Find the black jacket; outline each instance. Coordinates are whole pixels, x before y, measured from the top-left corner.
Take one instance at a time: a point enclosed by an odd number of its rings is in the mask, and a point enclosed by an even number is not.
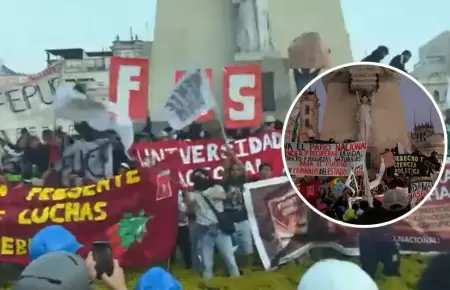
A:
[[[401,70],[405,72],[406,72],[406,70],[404,66],[404,63],[402,63],[402,55],[397,55],[390,61],[389,65],[396,68]]]

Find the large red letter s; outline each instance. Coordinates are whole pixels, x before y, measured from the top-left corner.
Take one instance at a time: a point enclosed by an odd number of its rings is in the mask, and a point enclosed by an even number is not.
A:
[[[228,128],[249,127],[260,127],[262,120],[261,81],[261,70],[259,64],[252,64],[250,65],[239,65],[227,66],[224,68],[223,91],[224,126]]]

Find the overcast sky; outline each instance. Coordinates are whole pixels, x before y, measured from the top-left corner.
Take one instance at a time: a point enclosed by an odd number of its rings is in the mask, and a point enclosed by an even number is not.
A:
[[[8,1],[1,2],[1,16],[0,35],[2,39],[0,47],[0,56],[11,69],[26,73],[33,73],[43,69],[46,60],[45,49],[69,48],[84,48],[88,50],[98,50],[107,49],[118,33],[122,38],[129,38],[129,27],[133,27],[133,33],[139,34],[142,39],[153,39],[156,0],[130,0],[116,3],[109,0],[78,0],[69,4],[58,0],[20,0]],[[383,0],[371,1],[341,0],[347,29],[350,35],[352,49],[355,60],[359,60],[367,53],[380,44],[385,44],[390,48],[392,56],[406,49],[413,51],[413,56],[410,66],[417,61],[417,51],[419,47],[443,31],[450,29],[450,0],[409,1],[403,0]],[[215,1],[232,1],[230,0],[211,0]],[[319,16],[321,11],[314,11]]]

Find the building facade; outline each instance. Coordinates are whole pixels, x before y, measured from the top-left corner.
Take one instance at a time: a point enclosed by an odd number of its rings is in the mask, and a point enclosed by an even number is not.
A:
[[[63,77],[65,82],[75,82],[83,84],[95,83],[107,89],[109,86],[109,76],[110,60],[112,56],[149,58],[151,53],[151,48],[152,42],[140,40],[137,36],[132,37],[128,40],[121,40],[117,35],[116,38],[112,43],[109,50],[95,51],[87,51],[81,48],[55,49],[46,50],[47,56],[47,65],[51,65],[60,61],[64,61],[65,65]]]
[[[437,152],[439,159],[443,160],[445,142],[443,133],[436,133],[433,125],[430,121],[425,123],[415,125],[411,134],[411,141],[413,149],[420,149],[421,153],[427,156],[431,155],[432,152]]]
[[[442,110],[450,108],[450,99],[448,87],[449,87],[450,67],[450,31],[444,31],[419,48],[419,59],[418,63],[414,65],[414,69],[411,74],[422,83],[432,96]]]
[[[300,99],[300,136],[301,141],[306,141],[310,138],[318,138],[319,132],[319,111],[320,105],[318,97],[316,92],[306,92]]]

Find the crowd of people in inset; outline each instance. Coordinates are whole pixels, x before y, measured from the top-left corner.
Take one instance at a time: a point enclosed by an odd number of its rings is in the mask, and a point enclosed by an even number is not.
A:
[[[398,188],[410,188],[410,179],[416,176],[425,177],[429,177],[440,170],[441,164],[437,152],[432,152],[430,156],[424,156],[418,148],[411,155],[427,158],[426,159],[434,165],[432,169],[420,162],[418,170],[419,174],[414,175],[412,174],[396,173],[394,167],[387,168],[384,173],[379,185],[370,190],[373,200],[368,201],[365,195],[363,176],[357,176],[359,193],[356,195],[346,186],[342,192],[338,194],[333,193],[329,183],[337,177],[319,176],[307,176],[300,178],[293,176],[296,182],[299,189],[301,184],[310,180],[320,180],[318,199],[308,201],[324,214],[334,219],[348,223],[364,225],[376,224],[386,222],[402,216],[409,211],[414,205],[415,200],[408,198],[407,194]],[[319,140],[312,138],[305,142],[314,143],[336,143],[335,139],[323,140]],[[394,156],[399,154],[398,150],[398,146],[390,149],[386,148],[382,154],[391,152]],[[369,174],[369,182],[375,180],[378,176]],[[342,142],[346,143],[356,142],[353,140],[347,139]]]

